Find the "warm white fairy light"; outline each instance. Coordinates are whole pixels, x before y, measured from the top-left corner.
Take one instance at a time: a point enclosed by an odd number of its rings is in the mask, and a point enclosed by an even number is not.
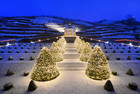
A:
[[[53,41],[51,48],[50,47],[50,52],[52,55],[53,60],[54,62],[58,62],[63,61],[63,55],[59,47],[58,48],[58,43],[54,42]]]
[[[109,78],[110,77],[109,66],[109,65],[106,58],[103,53],[103,52],[100,47],[96,45],[94,48],[89,60],[88,61],[87,67],[86,70],[86,75],[91,78],[93,79],[100,80],[104,80]]]
[[[81,54],[83,51],[85,44],[86,44],[84,40],[81,40],[80,46],[78,50],[78,54],[79,52]]]
[[[82,52],[80,56],[80,60],[86,62],[88,61],[92,52],[92,50],[89,43],[87,42],[86,42],[84,47],[83,48]]]
[[[51,80],[55,78],[59,75],[59,71],[58,71],[56,63],[54,62],[51,54],[48,48],[47,47],[43,47],[43,48],[40,53],[38,57],[32,70],[31,78],[34,80],[39,81],[46,81]]]

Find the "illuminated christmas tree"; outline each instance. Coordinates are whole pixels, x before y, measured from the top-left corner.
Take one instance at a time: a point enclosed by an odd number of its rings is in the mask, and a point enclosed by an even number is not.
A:
[[[54,62],[58,62],[63,61],[63,56],[56,43],[54,42],[53,41],[50,51],[52,55],[52,57]]]
[[[83,50],[85,45],[85,41],[83,39],[80,44],[80,48],[78,49],[78,53],[80,53],[81,54]]]
[[[77,36],[74,42],[74,43],[75,48],[78,40],[78,37]]]
[[[63,54],[64,54],[66,45],[66,42],[64,38],[61,38],[57,41],[57,45],[59,49],[62,53]]]
[[[81,39],[77,36],[74,42],[74,46],[76,47],[78,43],[78,41]]]
[[[77,36],[75,40],[74,45],[76,48],[77,49],[81,48],[80,47],[80,43],[81,45],[82,40]]]
[[[100,47],[96,45],[94,48],[90,58],[87,65],[86,71],[86,75],[91,78],[93,79],[100,80],[108,79],[110,77],[109,66],[108,62],[107,62],[106,58],[103,53]]]
[[[66,41],[64,37],[62,37],[61,40],[64,45],[65,48],[66,45]]]
[[[58,70],[55,62],[53,61],[52,56],[50,52],[47,47],[43,47],[43,48],[40,53],[34,66],[32,72],[31,77],[33,80],[42,81],[47,81],[55,78],[59,75],[59,71]]]
[[[89,43],[87,41],[80,56],[80,60],[86,62],[88,61],[91,55],[92,51],[92,50]]]

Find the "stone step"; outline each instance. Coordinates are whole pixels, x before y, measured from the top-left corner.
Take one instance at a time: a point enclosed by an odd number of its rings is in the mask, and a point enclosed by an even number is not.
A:
[[[88,64],[84,63],[59,63],[58,65],[57,63],[58,67],[84,67]]]
[[[80,63],[78,64],[82,63],[86,63],[88,62],[83,62],[78,59],[65,59],[62,61],[57,63]]]
[[[71,47],[69,48],[74,47],[74,44],[72,43],[68,43],[67,42],[66,47]]]
[[[74,48],[70,49],[65,49],[65,52],[76,52],[78,51]]]
[[[70,46],[66,46],[66,48],[76,48],[74,46],[68,47]]]
[[[75,48],[73,43],[67,43],[64,55],[62,56],[64,56],[64,60],[62,62],[58,62],[57,65],[60,71],[85,71],[85,68],[87,64],[88,63],[79,61],[79,57],[80,55],[78,53],[77,49]]]
[[[63,54],[77,54],[77,52],[67,51]]]
[[[64,69],[66,68],[62,69],[64,68],[58,70],[63,71],[84,71],[86,70],[82,68],[80,69],[74,68],[76,69]]]
[[[78,59],[80,55],[78,54],[65,54],[63,55],[64,59]]]

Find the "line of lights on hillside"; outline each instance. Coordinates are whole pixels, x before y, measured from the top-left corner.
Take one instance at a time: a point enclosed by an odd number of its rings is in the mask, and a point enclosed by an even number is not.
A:
[[[127,44],[130,46],[134,46],[132,43]],[[7,46],[10,46],[12,44],[7,43],[6,47]],[[39,42],[43,41],[39,39],[38,42]],[[109,43],[109,41],[104,42],[107,43]],[[97,40],[100,42],[102,40]],[[32,42],[30,43],[36,43],[34,42],[30,41]],[[136,47],[140,47],[140,46],[135,46]],[[55,38],[58,39],[58,37]],[[83,39],[83,37],[80,38]],[[48,38],[47,40],[49,40]],[[123,42],[122,44],[124,44]],[[91,39],[92,41],[92,38]],[[1,46],[0,45],[0,47],[1,47]]]

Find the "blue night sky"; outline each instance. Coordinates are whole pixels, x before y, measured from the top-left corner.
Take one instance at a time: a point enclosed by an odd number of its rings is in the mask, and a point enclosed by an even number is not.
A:
[[[106,19],[109,20],[121,20],[125,18],[126,16],[126,15],[130,14],[134,16],[135,16],[136,20],[140,21],[140,0],[1,0],[0,12],[0,16],[40,16],[44,15],[55,16],[59,16],[67,18],[78,19],[84,20],[87,21],[97,21]]]

